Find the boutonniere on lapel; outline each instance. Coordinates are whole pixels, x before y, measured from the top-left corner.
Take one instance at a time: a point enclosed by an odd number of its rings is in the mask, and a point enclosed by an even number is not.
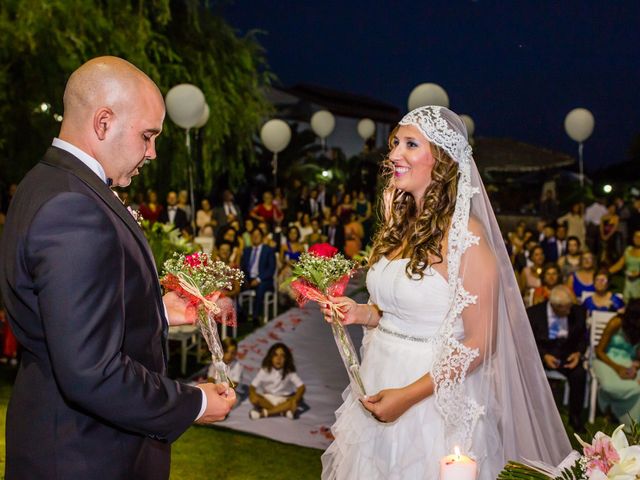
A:
[[[142,223],[143,219],[142,215],[139,210],[133,209],[129,206],[126,207],[128,211],[132,216],[138,225],[142,228]]]
[[[142,215],[139,210],[133,209],[129,206],[125,205],[128,212],[129,212],[141,229],[142,227],[142,223],[143,219]],[[111,190],[119,201],[120,200],[123,205],[124,205],[123,201],[115,190]]]

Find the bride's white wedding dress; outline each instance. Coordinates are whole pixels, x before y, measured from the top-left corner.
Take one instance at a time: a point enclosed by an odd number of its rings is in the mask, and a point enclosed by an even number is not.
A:
[[[412,280],[407,277],[405,269],[409,259],[388,260],[383,257],[368,271],[367,285],[372,301],[383,313],[378,327],[365,334],[361,373],[367,393],[374,394],[384,389],[405,387],[430,371],[435,355],[435,336],[446,315],[450,304],[448,282],[433,269],[427,269],[422,280]],[[324,479],[354,480],[395,479],[402,480],[425,479],[437,480],[439,476],[439,460],[450,453],[445,445],[444,423],[432,396],[413,406],[393,423],[381,423],[373,418],[347,388],[344,403],[336,413],[337,420],[332,429],[335,439],[322,457]],[[500,417],[487,410],[479,420],[474,431],[471,451],[478,463],[478,478],[482,480],[494,480],[504,464],[503,449],[494,419]],[[467,391],[473,396],[473,384],[480,380],[471,373],[466,378]],[[459,339],[465,335],[461,321],[454,328],[454,336]]]

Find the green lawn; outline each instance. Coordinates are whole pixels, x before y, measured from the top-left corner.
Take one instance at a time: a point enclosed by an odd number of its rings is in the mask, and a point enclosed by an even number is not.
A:
[[[172,480],[195,479],[199,480],[214,479],[238,480],[249,479],[316,479],[320,477],[321,469],[320,458],[322,451],[284,444],[266,439],[225,429],[193,426],[173,446],[171,476]],[[0,366],[0,452],[0,479],[3,479],[5,451],[5,422],[6,410],[11,390],[12,374],[5,366]],[[608,424],[603,417],[598,417],[595,424],[587,427],[588,433],[581,437],[589,440],[598,429],[610,434],[616,425]],[[574,448],[579,448],[572,431],[568,429]],[[562,408],[563,418],[566,422],[566,412]],[[556,391],[557,397],[562,392]]]
[[[195,479],[199,480],[214,479],[238,480],[249,479],[316,479],[320,477],[321,467],[320,460],[321,450],[289,445],[250,435],[223,429],[193,426],[173,445],[171,476],[172,480]],[[0,367],[4,371],[0,378],[0,479],[4,479],[5,441],[5,425],[6,411],[11,389],[10,375],[4,367]]]

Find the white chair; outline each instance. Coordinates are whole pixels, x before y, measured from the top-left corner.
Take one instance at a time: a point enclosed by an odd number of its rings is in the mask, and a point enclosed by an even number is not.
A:
[[[589,319],[590,327],[589,364],[590,387],[589,404],[589,415],[588,419],[589,423],[593,424],[595,420],[597,398],[598,384],[593,368],[593,361],[596,357],[595,350],[602,336],[602,334],[606,326],[613,317],[618,314],[614,312],[607,312],[593,311]]]
[[[169,327],[168,338],[169,341],[175,341],[180,342],[181,368],[181,374],[185,376],[186,372],[187,356],[191,350],[195,350],[195,354],[199,355],[199,326],[185,325],[181,326]]]

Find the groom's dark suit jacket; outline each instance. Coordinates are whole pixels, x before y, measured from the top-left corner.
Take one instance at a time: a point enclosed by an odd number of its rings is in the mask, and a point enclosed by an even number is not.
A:
[[[6,428],[6,479],[168,479],[171,442],[187,429],[199,412],[203,396],[199,389],[182,385],[166,377],[166,320],[154,263],[142,231],[116,196],[90,169],[68,152],[51,146],[42,160],[22,181],[8,213],[0,251],[0,285],[11,325],[24,351],[8,409]]]

